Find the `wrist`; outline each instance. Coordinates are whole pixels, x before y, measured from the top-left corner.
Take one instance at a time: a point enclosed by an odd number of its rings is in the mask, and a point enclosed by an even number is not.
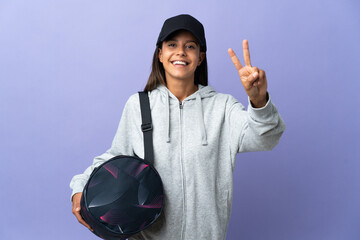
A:
[[[267,103],[269,99],[268,93],[267,91],[264,97],[254,98],[250,98],[250,102],[252,106],[252,107],[256,108],[260,108],[264,107]]]

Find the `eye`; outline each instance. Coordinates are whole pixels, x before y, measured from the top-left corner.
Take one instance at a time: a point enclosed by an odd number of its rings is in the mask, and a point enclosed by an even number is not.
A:
[[[169,43],[168,46],[171,47],[175,47],[177,45],[174,43]]]
[[[196,49],[196,45],[192,44],[190,44],[186,46],[187,48],[192,49]]]

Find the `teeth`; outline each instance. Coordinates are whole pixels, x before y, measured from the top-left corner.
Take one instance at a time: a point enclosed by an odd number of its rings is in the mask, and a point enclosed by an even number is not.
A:
[[[179,64],[180,65],[187,65],[186,62],[180,61],[174,61],[173,64],[175,65]]]

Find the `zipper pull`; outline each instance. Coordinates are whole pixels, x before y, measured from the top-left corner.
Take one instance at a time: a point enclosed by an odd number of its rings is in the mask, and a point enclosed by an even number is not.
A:
[[[179,102],[179,108],[182,109],[183,109],[183,107],[182,102]]]

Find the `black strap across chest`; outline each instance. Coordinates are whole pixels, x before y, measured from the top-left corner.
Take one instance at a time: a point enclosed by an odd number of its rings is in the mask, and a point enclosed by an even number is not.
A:
[[[139,96],[141,112],[142,122],[141,128],[143,133],[144,143],[144,159],[152,163],[153,164],[154,163],[153,144],[152,133],[153,129],[151,116],[151,112],[149,100],[148,93],[143,91],[144,92],[139,92]]]

